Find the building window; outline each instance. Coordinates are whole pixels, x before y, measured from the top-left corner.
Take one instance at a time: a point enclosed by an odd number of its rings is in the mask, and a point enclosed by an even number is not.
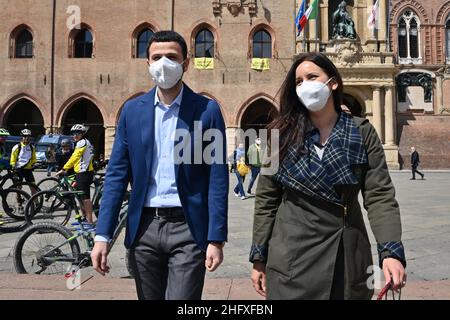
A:
[[[74,58],[92,58],[93,56],[93,37],[91,32],[87,29],[81,29],[76,34],[74,40],[74,55],[73,53]]]
[[[256,32],[253,37],[253,58],[272,58],[272,40],[271,36],[268,32],[264,30],[259,30],[261,31]]]
[[[422,59],[420,51],[421,42],[420,35],[420,20],[414,12],[407,10],[401,17],[398,24],[398,46],[399,62],[403,64],[422,64]]]
[[[407,45],[407,32],[405,19],[401,18],[399,23],[398,32],[398,37],[399,57],[402,58],[407,58],[408,54]]]
[[[195,58],[214,58],[214,37],[212,32],[207,29],[201,29],[197,34],[195,40]]]
[[[151,29],[145,29],[139,33],[137,37],[135,57],[139,59],[146,59],[147,57],[147,47],[150,40],[154,33]]]
[[[446,24],[446,62],[449,63],[450,63],[450,19],[449,19]]]
[[[15,58],[32,58],[33,56],[33,37],[31,33],[31,32],[26,29],[25,29],[18,33],[18,34],[15,40]]]

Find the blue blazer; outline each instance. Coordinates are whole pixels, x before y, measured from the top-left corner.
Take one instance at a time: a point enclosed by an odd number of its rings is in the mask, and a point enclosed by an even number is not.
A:
[[[226,154],[225,124],[218,104],[214,101],[195,93],[185,85],[176,128],[189,130],[191,138],[191,157],[194,158],[194,138],[199,139],[193,134],[194,128],[194,121],[202,121],[202,133],[211,128],[220,130],[223,136],[223,159],[216,159],[218,155],[213,154],[216,161],[205,163],[203,157],[201,163],[182,164],[175,164],[176,183],[181,203],[190,229],[194,239],[202,250],[206,250],[209,241],[227,241],[227,220],[229,179]],[[123,108],[117,128],[112,152],[106,174],[104,188],[96,230],[97,234],[112,237],[117,224],[120,208],[129,182],[132,181],[132,190],[129,204],[125,243],[126,248],[131,247],[135,239],[141,219],[141,215],[148,190],[153,158],[154,132],[154,119],[155,111],[154,102],[156,87],[148,93],[127,102]],[[203,151],[212,142],[201,142]]]

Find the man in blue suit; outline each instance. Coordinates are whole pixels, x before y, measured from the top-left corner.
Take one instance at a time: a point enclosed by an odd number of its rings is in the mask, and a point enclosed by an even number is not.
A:
[[[188,68],[187,45],[180,35],[172,31],[161,31],[154,34],[148,46],[148,60],[150,74],[157,87],[146,94],[127,102],[121,114],[105,180],[103,196],[96,231],[95,244],[91,256],[94,268],[103,275],[109,271],[107,264],[108,243],[115,229],[124,194],[130,181],[132,185],[126,232],[125,246],[130,249],[130,263],[133,270],[139,299],[174,299],[178,300],[201,299],[206,269],[213,272],[223,261],[222,249],[227,237],[228,190],[229,186],[226,153],[225,124],[219,107],[216,102],[195,93],[181,81],[183,74]],[[200,140],[195,133],[200,131]]]

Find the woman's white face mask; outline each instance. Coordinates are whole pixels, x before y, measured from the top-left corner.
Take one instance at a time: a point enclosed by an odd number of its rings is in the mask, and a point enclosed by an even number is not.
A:
[[[159,87],[163,89],[169,89],[174,87],[180,80],[183,74],[183,68],[182,64],[171,60],[164,56],[157,61],[152,63],[149,67],[149,71],[153,81]]]
[[[320,81],[303,81],[301,85],[296,87],[296,92],[299,99],[305,106],[309,111],[313,112],[317,112],[321,110],[325,107],[328,100],[331,94],[331,91],[328,87],[328,83],[334,78],[330,78],[325,84]]]

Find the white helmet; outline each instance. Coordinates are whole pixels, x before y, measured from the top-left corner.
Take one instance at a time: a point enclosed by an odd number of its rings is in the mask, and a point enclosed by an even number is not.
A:
[[[70,129],[71,133],[86,133],[88,130],[88,128],[82,124],[76,124]]]
[[[24,129],[22,130],[21,131],[21,136],[25,136],[23,137],[28,136],[28,137],[32,136],[31,132],[32,131],[28,129]]]

